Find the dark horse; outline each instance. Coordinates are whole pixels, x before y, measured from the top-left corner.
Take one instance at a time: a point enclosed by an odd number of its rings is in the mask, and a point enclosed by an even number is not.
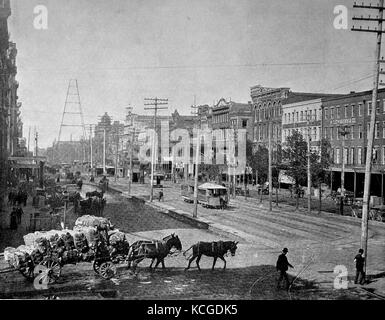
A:
[[[170,252],[173,247],[180,252],[182,249],[182,245],[178,235],[172,234],[160,240],[156,240],[152,241],[148,240],[140,240],[135,242],[131,245],[129,254],[127,259],[128,261],[128,269],[131,265],[131,261],[133,261],[133,265],[134,271],[139,263],[146,258],[153,259],[149,267],[151,269],[156,258],[157,261],[154,268],[154,271],[161,262],[162,264],[162,268],[165,269],[164,258],[171,253]]]
[[[199,264],[202,254],[214,258],[212,269],[213,271],[218,257],[225,263],[223,269],[227,268],[226,267],[226,261],[223,256],[229,252],[230,250],[231,256],[234,256],[236,251],[238,242],[230,241],[219,241],[217,242],[199,242],[193,245],[183,253],[184,257],[188,251],[192,249],[192,255],[188,256],[189,262],[187,268],[184,269],[188,271],[193,260],[197,258],[196,263],[200,272],[201,270]]]

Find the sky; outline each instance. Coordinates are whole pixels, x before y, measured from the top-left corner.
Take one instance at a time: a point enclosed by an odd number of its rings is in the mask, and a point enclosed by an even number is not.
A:
[[[250,101],[250,87],[258,84],[269,87],[289,87],[292,91],[303,92],[343,93],[371,89],[376,40],[374,33],[352,32],[352,15],[368,13],[353,8],[353,1],[348,0],[109,0],[11,0],[12,14],[9,20],[10,40],[16,43],[18,50],[17,60],[19,88],[18,95],[21,103],[25,137],[36,128],[39,133],[39,147],[48,147],[57,139],[70,79],[77,79],[85,124],[95,124],[106,111],[115,120],[123,120],[126,107],[130,105],[135,113],[152,114],[150,110],[144,110],[144,98],[156,97],[169,99],[168,109],[159,113],[166,115],[177,109],[180,114],[190,114],[195,95],[197,104],[211,104],[223,97],[238,102]],[[333,23],[336,17],[333,10],[339,4],[348,8],[348,30],[336,29]],[[36,5],[44,5],[48,11],[47,30],[35,29],[34,24]],[[65,128],[62,138],[69,138],[70,128]],[[75,119],[66,114],[65,123]]]

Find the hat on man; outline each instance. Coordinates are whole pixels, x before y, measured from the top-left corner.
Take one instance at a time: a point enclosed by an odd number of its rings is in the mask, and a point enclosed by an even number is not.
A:
[[[285,247],[282,251],[286,253],[288,252],[288,249],[286,248]]]

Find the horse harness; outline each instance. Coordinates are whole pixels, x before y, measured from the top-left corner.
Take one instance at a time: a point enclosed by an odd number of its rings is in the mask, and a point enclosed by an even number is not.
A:
[[[222,252],[224,248],[223,243],[223,241],[220,241],[216,242],[212,242],[212,252],[215,256],[216,253],[218,253]]]

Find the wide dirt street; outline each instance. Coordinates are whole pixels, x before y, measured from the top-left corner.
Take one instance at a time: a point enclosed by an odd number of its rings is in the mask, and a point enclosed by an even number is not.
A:
[[[352,280],[354,268],[352,260],[358,247],[359,223],[350,218],[331,216],[307,216],[302,213],[282,212],[276,210],[272,213],[267,212],[259,203],[248,200],[239,199],[232,201],[230,209],[224,211],[199,208],[199,215],[238,233],[233,235],[226,233],[219,235],[208,230],[194,228],[190,225],[172,218],[149,207],[139,200],[129,200],[119,195],[108,195],[104,216],[108,216],[117,228],[127,233],[130,243],[138,239],[160,239],[174,232],[180,237],[184,251],[198,241],[233,240],[240,241],[235,257],[226,257],[227,269],[222,271],[223,263],[218,259],[215,271],[211,271],[212,258],[202,257],[200,264],[203,271],[198,272],[194,262],[190,271],[183,271],[188,264],[183,254],[166,258],[166,270],[148,271],[149,260],[142,261],[136,275],[124,265],[119,266],[116,278],[104,280],[95,274],[91,264],[65,265],[62,270],[62,276],[57,284],[52,285],[48,291],[37,290],[17,272],[0,273],[0,298],[43,298],[52,293],[62,299],[113,298],[138,299],[188,299],[192,298],[211,299],[377,299],[349,283],[349,289],[334,290],[334,283],[337,273],[332,273],[337,265],[345,265],[348,272],[348,281]],[[289,247],[288,260],[296,267],[289,270],[291,278],[298,276],[289,293],[284,290],[276,290],[276,280],[275,261],[283,246]],[[383,227],[375,225],[371,230],[370,251],[370,260],[376,269],[371,272],[375,284],[382,280],[379,274],[384,255]],[[191,209],[191,205],[179,200],[176,188],[165,188],[165,203],[160,205]],[[0,269],[5,270],[6,266],[2,262]],[[83,192],[93,188],[85,186]],[[135,191],[140,193],[139,186]]]

